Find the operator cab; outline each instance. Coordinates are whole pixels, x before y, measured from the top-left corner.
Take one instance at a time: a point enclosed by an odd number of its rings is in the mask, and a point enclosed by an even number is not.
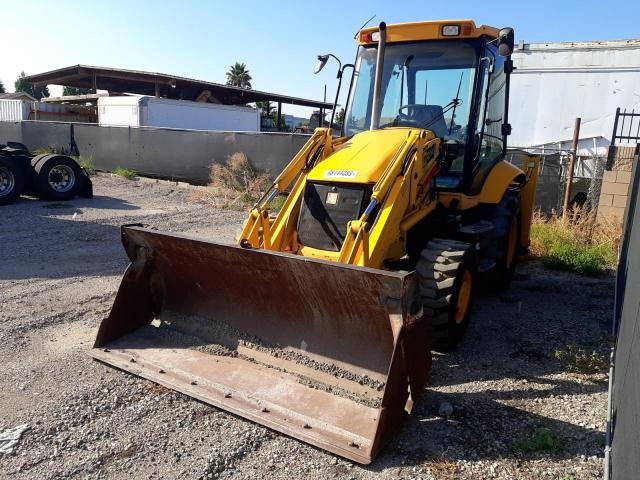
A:
[[[476,28],[473,22],[465,21],[455,25],[428,22],[390,26],[383,37],[388,37],[382,46],[378,28],[361,30],[351,89],[348,97],[343,134],[350,136],[371,128],[420,128],[429,130],[443,141],[443,156],[436,184],[440,190],[459,191],[472,194],[481,187],[491,167],[505,156],[506,138],[510,130],[507,120],[508,110],[508,80],[511,67],[509,56],[513,47],[513,31],[509,29],[498,30],[483,26]],[[383,52],[379,91],[379,107],[375,105],[375,84],[379,47]],[[411,28],[415,31],[421,27],[426,39],[417,41],[397,41],[407,37],[406,31]]]

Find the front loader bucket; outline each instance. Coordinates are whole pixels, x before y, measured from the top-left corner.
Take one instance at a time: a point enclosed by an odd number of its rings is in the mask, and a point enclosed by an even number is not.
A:
[[[360,463],[369,463],[395,430],[423,388],[431,361],[426,328],[418,312],[411,310],[414,286],[412,273],[396,273],[332,263],[263,250],[251,250],[138,227],[122,227],[122,239],[131,263],[126,271],[109,317],[102,322],[91,355],[95,358],[281,432]]]

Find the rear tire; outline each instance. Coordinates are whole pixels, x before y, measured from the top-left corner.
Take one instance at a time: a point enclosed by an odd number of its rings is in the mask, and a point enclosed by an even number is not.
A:
[[[70,199],[77,195],[84,175],[79,165],[72,159],[66,156],[60,155],[50,155],[37,159],[33,158],[32,163],[35,177],[34,182],[37,194],[45,199],[57,201]]]
[[[496,293],[504,292],[510,285],[513,278],[518,261],[521,226],[520,217],[520,197],[518,191],[511,190],[506,192],[501,202],[497,205],[492,221],[499,236],[496,240],[500,254],[495,266],[489,271],[482,275],[481,282],[484,290]]]
[[[10,160],[0,157],[0,205],[7,205],[13,203],[21,194],[24,188],[25,181],[23,168]]]
[[[431,328],[433,348],[438,351],[452,351],[462,339],[469,323],[475,295],[476,267],[475,253],[470,243],[444,239],[434,239],[427,244],[416,267],[419,280],[419,289],[424,315],[428,318]]]

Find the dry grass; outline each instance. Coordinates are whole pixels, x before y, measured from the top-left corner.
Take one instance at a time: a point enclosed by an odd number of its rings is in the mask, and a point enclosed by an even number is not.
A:
[[[425,466],[430,469],[432,474],[436,474],[437,478],[447,477],[453,477],[457,472],[457,466],[456,462],[442,456],[441,458],[425,463]]]
[[[270,185],[270,180],[267,174],[259,171],[250,163],[245,154],[238,152],[229,156],[224,165],[215,163],[211,165],[209,179],[207,186],[197,190],[191,195],[190,199],[195,202],[222,208],[243,208],[258,201],[264,192]]]
[[[154,383],[148,382],[150,383],[145,383],[144,387],[147,392],[151,394],[158,395],[163,395],[168,393],[172,391],[161,385]]]
[[[576,207],[564,218],[554,213],[548,217],[537,211],[534,215],[531,231],[531,245],[530,250],[533,255],[542,259],[543,263],[550,268],[569,271],[595,276],[615,269],[617,260],[618,247],[622,233],[622,224],[620,220],[615,218],[597,218],[595,213]]]

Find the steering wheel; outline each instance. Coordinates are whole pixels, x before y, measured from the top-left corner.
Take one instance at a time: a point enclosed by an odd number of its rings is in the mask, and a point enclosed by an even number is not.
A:
[[[426,128],[426,122],[421,122],[411,117],[407,114],[403,113],[403,111],[413,107],[425,107],[421,104],[406,104],[399,107],[398,112],[398,117],[397,122],[409,123],[416,126],[420,128]]]

